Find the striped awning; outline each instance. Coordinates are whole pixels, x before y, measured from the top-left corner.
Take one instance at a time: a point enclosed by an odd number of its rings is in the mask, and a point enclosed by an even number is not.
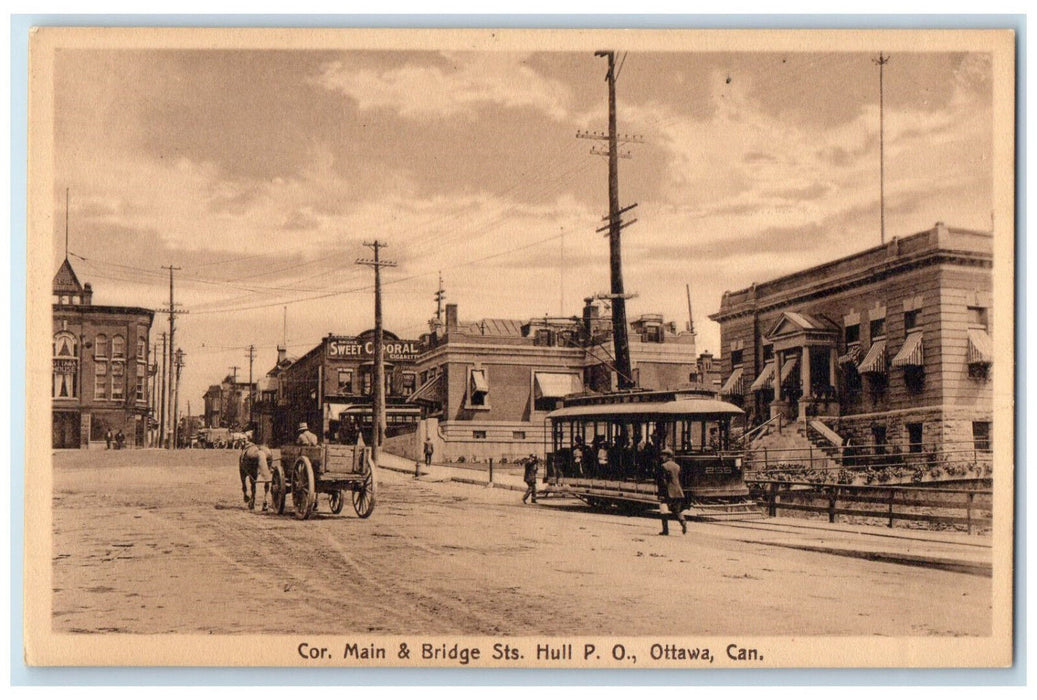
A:
[[[773,382],[776,361],[772,359],[765,364],[763,369],[760,374],[752,383],[750,387],[751,392],[761,391],[767,389]]]
[[[858,366],[858,373],[863,374],[867,373],[884,374],[887,372],[886,356],[886,340],[879,340],[872,343],[863,361]]]
[[[923,366],[923,348],[922,341],[923,333],[919,331],[915,332],[909,332],[903,346],[901,348],[891,361],[891,366],[895,368],[899,367],[914,366]]]
[[[785,383],[795,368],[798,364],[799,360],[799,356],[796,356],[786,359],[781,369],[780,378],[781,383]]]
[[[409,403],[426,403],[433,404],[442,403],[442,397],[440,389],[442,385],[442,378],[445,376],[439,372],[437,375],[428,380],[412,394],[407,399]]]
[[[743,367],[740,366],[735,368],[722,387],[719,393],[727,396],[740,396],[744,394]]]
[[[968,330],[967,364],[972,365],[980,364],[991,365],[993,360],[992,343],[990,336],[985,330],[978,328],[973,328]]]
[[[859,343],[854,343],[847,348],[847,352],[845,354],[838,357],[837,361],[839,365],[851,364],[851,363],[855,365],[859,363],[861,356],[861,347]]]

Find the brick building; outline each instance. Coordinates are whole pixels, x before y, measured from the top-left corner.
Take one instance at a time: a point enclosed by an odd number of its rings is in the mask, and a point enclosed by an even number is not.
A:
[[[418,438],[432,437],[437,460],[512,458],[545,451],[546,415],[557,407],[561,398],[572,393],[611,391],[617,384],[613,356],[611,320],[604,318],[596,304],[587,299],[582,318],[541,318],[524,321],[509,319],[487,319],[471,322],[459,322],[456,304],[447,304],[445,324],[422,339],[424,349],[417,361],[419,387],[410,400],[423,405],[425,418]],[[642,388],[667,389],[712,381],[712,356],[696,357],[694,332],[680,332],[660,316],[649,313],[630,323],[631,360],[635,383]],[[415,456],[411,442],[399,440],[392,446],[408,456]]]
[[[938,222],[933,228],[856,254],[723,295],[719,311],[709,317],[721,325],[723,396],[742,405],[758,423],[778,414],[799,420],[818,420],[856,444],[915,452],[946,444],[970,444],[987,451],[992,417],[992,233],[949,228]]]
[[[91,284],[82,285],[66,257],[53,279],[52,448],[81,448],[105,444],[105,435],[109,429],[114,435],[122,431],[127,446],[142,446],[146,445],[149,414],[149,377],[154,373],[149,360],[150,334],[154,313],[151,309],[94,304]]]
[[[374,352],[374,330],[369,330],[357,336],[327,336],[315,347],[295,361],[287,360],[280,348],[278,363],[260,383],[262,400],[256,406],[256,420],[262,441],[274,445],[293,441],[298,422],[306,422],[311,430],[323,439],[331,435],[342,441],[352,442],[361,431],[370,442],[372,423]],[[415,363],[419,350],[418,340],[405,340],[388,331],[383,331],[386,392],[386,436],[414,431],[421,410],[406,399],[418,388]]]
[[[206,427],[217,428],[226,428],[237,431],[246,430],[251,419],[253,398],[256,393],[256,385],[245,380],[239,380],[232,375],[227,375],[219,384],[211,385],[203,396],[204,422]]]

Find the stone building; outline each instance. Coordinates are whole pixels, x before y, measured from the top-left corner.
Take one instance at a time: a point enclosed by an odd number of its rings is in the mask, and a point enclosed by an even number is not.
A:
[[[247,430],[252,419],[252,405],[256,390],[256,385],[245,380],[240,380],[232,375],[227,375],[220,384],[210,385],[203,397],[205,427],[216,428],[226,428],[237,431]]]
[[[147,441],[150,396],[148,379],[152,373],[149,357],[150,331],[155,311],[142,308],[94,304],[91,284],[81,284],[67,257],[53,279],[52,448],[82,448],[106,444],[105,438],[108,431],[115,435],[121,431],[127,446],[144,446]]]
[[[827,263],[724,294],[718,312],[710,316],[721,328],[723,386],[720,394],[742,405],[757,424],[778,414],[805,423],[818,422],[858,445],[908,452],[966,446],[989,451],[992,414],[992,233],[950,228],[941,223],[928,230]]]

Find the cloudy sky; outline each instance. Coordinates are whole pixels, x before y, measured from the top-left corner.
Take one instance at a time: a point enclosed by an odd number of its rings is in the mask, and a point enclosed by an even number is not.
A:
[[[588,153],[594,142],[575,138],[577,130],[607,128],[605,61],[589,52],[530,53],[359,51],[58,50],[55,83],[54,269],[64,256],[65,189],[70,188],[70,258],[81,280],[93,283],[96,302],[160,307],[168,303],[168,265],[177,265],[177,299],[189,312],[178,325],[177,342],[187,354],[182,394],[198,413],[204,389],[238,366],[247,377],[246,346],[257,345],[256,376],[273,364],[286,306],[289,353],[302,354],[328,332],[352,334],[373,326],[372,271],[353,262],[372,253],[362,243],[376,238],[390,244],[383,254],[399,265],[384,272],[386,328],[411,339],[428,329],[439,274],[462,319],[579,314],[582,297],[609,289],[607,240],[595,232],[607,210],[607,159]],[[618,80],[619,131],[645,137],[620,164],[620,202],[637,204],[637,223],[624,231],[623,252],[629,316],[660,311],[683,326],[687,316],[685,285],[690,284],[700,350],[718,351],[718,328],[705,317],[719,308],[721,293],[879,244],[879,89],[875,53],[711,53],[629,53]],[[886,237],[911,234],[941,222],[985,231],[991,227],[992,75],[988,54],[894,52],[885,70]],[[167,327],[156,320],[153,337]]]

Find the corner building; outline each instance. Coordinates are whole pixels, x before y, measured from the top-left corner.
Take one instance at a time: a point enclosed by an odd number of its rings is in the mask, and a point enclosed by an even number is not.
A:
[[[930,229],[863,252],[722,295],[720,310],[709,317],[721,325],[723,396],[743,406],[757,425],[777,415],[807,423],[818,420],[845,439],[883,451],[889,445],[908,453],[966,445],[988,452],[992,417],[992,233],[950,228],[940,223]]]
[[[81,284],[67,257],[53,278],[52,440],[53,449],[105,446],[105,435],[109,429],[113,435],[123,431],[126,446],[146,446],[150,409],[149,377],[155,374],[149,360],[150,332],[155,311],[142,308],[94,304],[91,284]]]

